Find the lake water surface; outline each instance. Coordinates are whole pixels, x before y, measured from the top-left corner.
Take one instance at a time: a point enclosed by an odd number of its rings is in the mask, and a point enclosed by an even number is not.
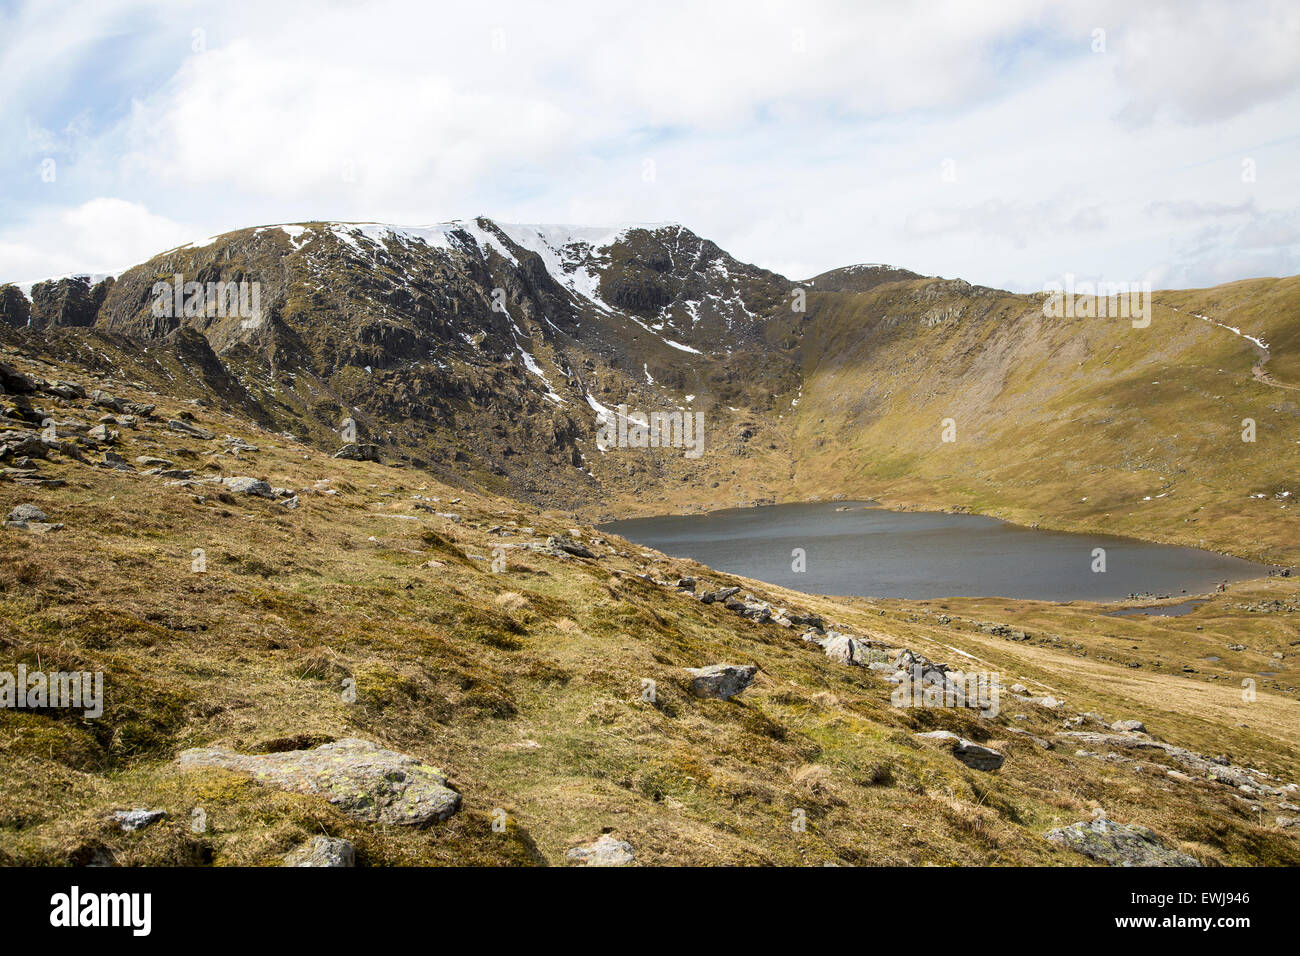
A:
[[[916,599],[965,596],[986,596],[1057,601],[1078,600],[1110,601],[1126,599],[1131,593],[1176,596],[1213,590],[1216,583],[1264,576],[1264,566],[1207,551],[1154,544],[1114,536],[1034,530],[982,516],[919,512],[893,512],[862,503],[840,501],[726,510],[700,515],[630,519],[606,524],[601,528],[674,556],[691,558],[713,568],[812,593]],[[1105,548],[1106,573],[1092,572],[1094,548]],[[791,570],[796,547],[806,552],[806,572]]]

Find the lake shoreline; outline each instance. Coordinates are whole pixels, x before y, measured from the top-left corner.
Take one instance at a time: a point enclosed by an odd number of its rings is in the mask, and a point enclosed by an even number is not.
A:
[[[687,558],[712,569],[807,593],[831,597],[921,601],[948,598],[982,598],[1041,601],[1056,604],[1083,601],[1118,610],[1180,603],[1217,592],[1219,586],[1270,579],[1270,565],[1215,550],[1093,530],[1081,531],[1020,524],[998,516],[948,509],[891,508],[879,499],[834,499],[739,506],[683,514],[644,516],[601,522],[597,528],[674,557]],[[781,567],[790,545],[819,547],[819,567],[814,578],[793,577],[808,572],[806,567]],[[770,527],[756,528],[750,519],[761,509],[782,514]],[[1093,574],[1114,573],[1105,579],[1082,573],[1085,546],[1091,553]],[[1118,594],[1107,587],[1118,576],[1124,578],[1119,588],[1133,588]],[[1118,566],[1106,567],[1107,555]],[[899,521],[913,515],[919,522]]]
[[[636,509],[617,517],[597,516],[576,511],[572,517],[586,519],[599,528],[612,523],[633,520],[716,515],[730,511],[747,511],[802,504],[869,504],[876,509],[902,514],[971,515],[991,518],[1021,529],[1051,531],[1070,534],[1109,536],[1148,544],[1191,549],[1257,564],[1264,572],[1259,577],[1269,579],[1268,568],[1297,570],[1293,565],[1262,560],[1259,556],[1244,551],[1206,545],[1189,544],[1169,537],[1102,530],[1091,523],[1047,520],[1030,523],[1021,522],[996,511],[976,510],[965,506],[958,508],[930,507],[918,503],[891,501],[887,496],[857,499],[814,496],[810,498],[773,498],[715,508],[702,506],[697,510],[684,510],[671,512]]]

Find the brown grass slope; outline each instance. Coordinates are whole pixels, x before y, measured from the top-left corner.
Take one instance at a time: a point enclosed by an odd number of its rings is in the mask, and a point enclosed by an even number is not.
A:
[[[790,444],[802,450],[795,464],[795,493],[832,490],[880,498],[888,504],[970,509],[1042,526],[1105,531],[1222,550],[1259,560],[1287,563],[1300,559],[1300,528],[1294,504],[1300,470],[1300,394],[1260,380],[1251,373],[1259,351],[1241,337],[1177,309],[1202,310],[1269,342],[1272,354],[1265,368],[1281,382],[1289,373],[1300,323],[1300,279],[1248,282],[1207,293],[1158,293],[1150,328],[1136,329],[1124,318],[1047,318],[1037,298],[923,280],[885,286],[861,295],[825,294],[811,297],[814,333],[803,337],[804,395],[792,414]],[[1242,441],[1243,419],[1255,421],[1256,442]],[[943,442],[943,422],[954,423],[956,442]]]
[[[888,687],[874,671],[835,664],[791,630],[742,618],[655,584],[689,572],[720,586],[733,579],[579,527],[598,559],[564,558],[525,547],[575,524],[572,516],[451,488],[412,468],[339,461],[239,416],[57,362],[38,365],[10,352],[4,359],[48,378],[67,378],[158,406],[154,420],[120,430],[119,455],[164,457],[203,476],[253,475],[299,491],[300,507],[56,458],[40,471],[64,485],[37,487],[0,481],[0,511],[34,502],[66,527],[46,534],[0,529],[0,659],[5,667],[104,671],[108,704],[100,721],[63,713],[0,710],[0,859],[10,863],[269,864],[314,833],[351,838],[362,864],[561,864],[566,849],[608,830],[634,844],[640,864],[1089,864],[1042,838],[1048,829],[1105,814],[1145,826],[1206,864],[1300,864],[1298,831],[1278,827],[1276,801],[1248,798],[1210,779],[1182,780],[1154,757],[1127,763],[1078,754],[1064,739],[1047,751],[1016,730],[1053,740],[1077,711],[1144,719],[1157,737],[1291,780],[1297,779],[1295,633],[1296,581],[1279,579],[1234,589],[1186,618],[1149,623],[1098,617],[1098,606],[971,602],[831,601],[735,581],[776,603],[803,608],[873,639],[959,664],[962,651],[1037,692],[1066,697],[1068,711],[1007,701],[998,717],[891,707]],[[349,736],[361,736],[443,767],[465,799],[461,813],[424,831],[357,823],[318,798],[287,794],[221,770],[178,774],[171,761],[182,748],[216,743],[252,753],[298,748]],[[757,683],[731,703],[690,696],[683,669],[724,661],[759,665]],[[943,727],[1004,751],[1007,763],[995,773],[975,772],[914,734]],[[108,815],[134,806],[166,809],[168,819],[137,833],[122,833]],[[972,622],[991,618],[1025,626],[1033,640],[1013,643],[976,631]],[[161,423],[185,411],[219,437],[208,442],[171,433]],[[1274,673],[1251,704],[1241,700],[1239,680],[1266,668]],[[829,355],[811,363],[827,396],[837,394]],[[96,418],[82,400],[59,404],[59,416]],[[261,450],[234,455],[221,437],[240,435]],[[192,572],[193,549],[205,550],[208,573]],[[507,571],[490,571],[494,549],[505,548]],[[657,702],[642,700],[642,680],[657,682]],[[1183,670],[1217,648],[1221,663]],[[1250,647],[1239,657],[1221,652],[1227,639]],[[194,810],[203,810],[207,831],[191,830]],[[340,693],[344,679],[355,681],[355,702]],[[847,416],[848,398],[823,408]]]

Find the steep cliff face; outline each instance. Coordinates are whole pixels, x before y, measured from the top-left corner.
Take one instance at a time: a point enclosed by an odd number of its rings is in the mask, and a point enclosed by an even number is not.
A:
[[[633,452],[607,461],[594,436],[622,403],[645,412],[707,412],[719,436],[751,427],[739,422],[750,410],[774,408],[774,392],[796,389],[794,358],[768,343],[772,315],[789,307],[790,280],[738,261],[679,225],[600,230],[499,224],[481,219],[417,227],[322,222],[246,229],[172,250],[122,274],[99,313],[96,328],[149,343],[186,328],[200,333],[233,376],[281,427],[328,447],[347,418],[386,453],[451,477],[529,498],[577,505],[593,499],[595,489],[611,483],[628,495],[668,477],[681,484],[717,469],[701,460]],[[710,458],[725,455],[728,442],[720,441]]]
[[[7,285],[0,289],[0,320],[14,327],[28,327],[36,330],[63,327],[86,327],[93,324],[114,282],[112,276],[95,280],[85,274],[37,282],[31,286],[29,303],[16,286]]]

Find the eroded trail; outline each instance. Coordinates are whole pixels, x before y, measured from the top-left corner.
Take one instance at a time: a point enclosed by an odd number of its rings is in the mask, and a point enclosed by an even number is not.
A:
[[[1246,334],[1241,329],[1213,319],[1203,314],[1187,312],[1165,304],[1164,308],[1200,319],[1210,324],[1229,331],[1252,344],[1259,353],[1259,357],[1252,368],[1252,376],[1256,381],[1272,387],[1296,391],[1300,391],[1300,386],[1277,382],[1263,368],[1271,356],[1269,346],[1260,338]]]

